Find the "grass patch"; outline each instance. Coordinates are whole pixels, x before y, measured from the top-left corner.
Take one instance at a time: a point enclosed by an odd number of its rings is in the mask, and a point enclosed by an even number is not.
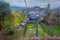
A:
[[[60,36],[60,25],[58,24],[56,25],[51,25],[53,26],[48,25],[44,25],[47,27],[45,28],[49,28],[53,30],[54,34],[54,36]]]
[[[58,23],[57,25],[51,26],[50,26],[54,31],[55,32],[54,35],[59,36],[60,36],[60,25]]]

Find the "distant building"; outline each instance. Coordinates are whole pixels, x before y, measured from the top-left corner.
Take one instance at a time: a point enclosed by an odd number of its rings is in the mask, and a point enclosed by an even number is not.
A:
[[[41,11],[40,12],[38,11],[30,11],[27,16],[27,21],[31,21],[30,22],[35,20],[37,16],[39,19],[39,21],[43,21],[44,19],[47,15],[47,14]]]

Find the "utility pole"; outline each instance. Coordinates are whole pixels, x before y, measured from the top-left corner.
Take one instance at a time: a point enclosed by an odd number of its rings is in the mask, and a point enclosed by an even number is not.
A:
[[[24,38],[26,33],[27,27],[26,16],[27,14],[25,12],[25,20],[24,18],[25,25],[24,34]],[[26,9],[28,9],[26,0],[24,0],[25,6],[26,4]]]
[[[26,0],[24,0],[26,7],[27,10],[28,8]],[[26,16],[27,14],[25,12],[25,20],[24,20],[26,23]]]
[[[35,22],[36,33],[36,37],[38,37],[38,29],[39,19],[40,18],[36,17]]]
[[[26,6],[26,10],[28,8],[26,0],[24,0]]]

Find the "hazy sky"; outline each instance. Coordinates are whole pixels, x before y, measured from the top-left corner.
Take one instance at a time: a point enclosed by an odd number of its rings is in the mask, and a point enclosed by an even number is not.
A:
[[[0,1],[4,1],[5,0],[0,0]]]
[[[60,0],[26,0],[28,7],[37,6],[43,7],[47,7],[47,4],[50,3],[51,4],[51,8],[59,7],[60,5]],[[24,0],[4,0],[7,2],[12,6],[24,6],[25,7],[26,6],[24,2]]]

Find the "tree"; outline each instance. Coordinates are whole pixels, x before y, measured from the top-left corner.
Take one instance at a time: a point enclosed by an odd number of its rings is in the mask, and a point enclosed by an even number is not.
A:
[[[60,11],[57,10],[55,14],[55,17],[57,24],[60,24]]]
[[[10,5],[8,3],[4,2],[0,2],[0,29],[2,29],[2,33],[1,31],[0,33],[5,34],[10,32],[11,30],[12,24],[11,23],[13,19],[12,12],[10,8]]]

